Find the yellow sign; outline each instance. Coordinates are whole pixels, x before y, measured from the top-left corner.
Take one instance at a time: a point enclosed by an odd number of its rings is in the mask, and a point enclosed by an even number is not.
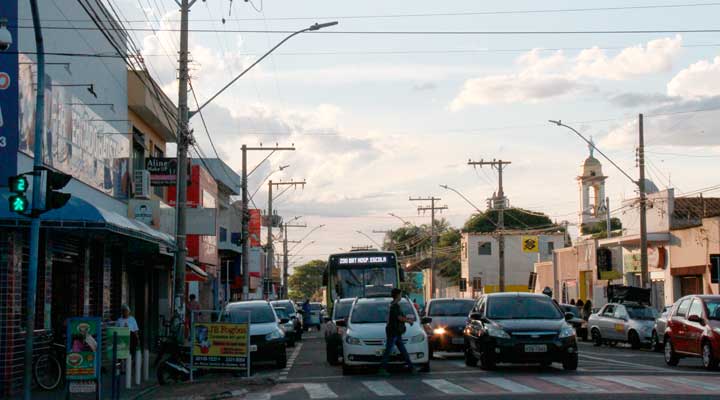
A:
[[[522,236],[522,248],[523,252],[528,253],[539,253],[539,236]]]
[[[249,340],[248,331],[249,327],[247,323],[194,323],[193,328],[194,336],[192,354],[194,366],[223,369],[245,369],[247,365]]]

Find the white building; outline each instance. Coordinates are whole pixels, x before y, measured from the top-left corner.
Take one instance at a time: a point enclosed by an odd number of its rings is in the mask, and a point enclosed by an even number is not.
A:
[[[465,297],[471,297],[480,291],[487,293],[497,292],[499,288],[499,246],[497,233],[463,233],[461,241],[461,279],[466,279],[468,288]],[[525,233],[512,233],[504,235],[505,247],[505,291],[514,291],[525,292],[529,291],[529,278],[534,269],[534,262],[551,260],[554,249],[564,248],[565,238],[563,233],[553,233],[537,235],[539,244],[537,252],[523,252],[523,241],[529,235]]]

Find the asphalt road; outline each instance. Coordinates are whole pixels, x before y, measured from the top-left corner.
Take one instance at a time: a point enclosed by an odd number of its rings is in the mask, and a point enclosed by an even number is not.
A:
[[[595,347],[588,343],[580,343],[580,366],[576,372],[565,372],[558,363],[546,368],[526,365],[500,365],[496,371],[489,372],[476,367],[466,367],[461,354],[437,354],[440,358],[431,362],[431,372],[412,375],[397,370],[390,378],[381,378],[371,369],[351,376],[343,376],[340,368],[326,364],[324,344],[321,334],[314,332],[306,335],[304,340],[293,349],[289,349],[289,365],[283,371],[264,371],[260,373],[274,375],[278,383],[272,387],[249,393],[242,398],[255,400],[340,399],[410,398],[415,399],[444,398],[453,399],[458,397],[509,398],[568,399],[590,396],[594,399],[641,399],[651,395],[655,398],[720,398],[720,372],[708,372],[703,369],[699,359],[683,359],[678,367],[671,368],[665,365],[662,354],[644,350],[633,350],[626,346],[610,347]]]

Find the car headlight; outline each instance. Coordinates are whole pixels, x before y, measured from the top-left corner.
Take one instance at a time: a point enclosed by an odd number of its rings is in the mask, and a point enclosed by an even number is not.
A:
[[[433,330],[433,334],[438,335],[443,335],[447,332],[446,331],[444,327],[438,327]]]
[[[353,345],[358,345],[361,343],[360,339],[348,335],[346,338],[346,343]]]
[[[560,330],[559,334],[559,338],[566,338],[570,337],[575,336],[575,332],[574,328],[568,325],[566,325]]]
[[[420,343],[424,341],[425,339],[425,335],[423,334],[419,334],[410,338],[409,343]]]
[[[267,334],[266,333],[265,339],[269,341],[271,340],[275,340],[280,339],[284,337],[284,333],[280,330],[275,330],[271,332]]]
[[[489,327],[486,331],[488,335],[492,337],[506,339],[510,339],[510,335],[503,329],[498,327]]]

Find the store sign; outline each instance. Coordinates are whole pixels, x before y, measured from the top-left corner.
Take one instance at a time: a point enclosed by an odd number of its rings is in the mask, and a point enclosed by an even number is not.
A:
[[[250,246],[255,247],[261,246],[261,237],[262,215],[260,209],[249,209],[250,216],[249,225],[249,236]]]
[[[177,170],[177,158],[165,158],[151,157],[145,159],[145,170],[149,171],[150,175],[151,186],[173,186],[176,184]],[[190,164],[188,161],[188,171],[187,175],[189,183],[191,178],[190,169]]]
[[[75,318],[69,318],[66,322],[67,328],[66,351],[66,360],[65,375],[67,380],[74,381],[83,381],[83,383],[70,385],[79,388],[85,388],[85,391],[92,383],[96,387],[100,376],[102,339],[101,328],[101,319],[90,317],[79,317]]]
[[[522,251],[526,253],[539,253],[539,240],[538,236],[522,236]]]
[[[249,323],[193,323],[193,336],[192,361],[193,367],[220,369],[242,370],[247,368],[249,358],[250,346]]]
[[[106,360],[112,360],[113,346],[113,336],[117,333],[116,354],[116,359],[125,359],[129,358],[130,352],[130,331],[128,327],[107,327],[106,330],[108,343],[105,347],[105,352],[104,356]]]
[[[666,260],[666,249],[663,247],[648,247],[647,251],[648,259],[648,268],[657,268],[661,269],[665,268]],[[623,259],[624,263],[624,269],[626,273],[641,273],[641,257],[640,250],[634,250],[625,254]]]

